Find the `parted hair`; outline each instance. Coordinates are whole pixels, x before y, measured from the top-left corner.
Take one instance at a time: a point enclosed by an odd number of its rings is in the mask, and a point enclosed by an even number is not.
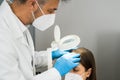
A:
[[[73,52],[80,54],[80,59],[81,57],[80,62],[85,68],[85,72],[86,71],[90,68],[92,69],[91,74],[87,79],[88,80],[97,80],[96,77],[96,66],[94,57],[92,52],[89,50],[85,48],[79,48],[72,51]]]

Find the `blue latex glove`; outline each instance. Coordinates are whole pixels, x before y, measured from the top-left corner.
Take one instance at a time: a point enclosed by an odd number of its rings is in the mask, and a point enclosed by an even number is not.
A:
[[[54,68],[56,68],[60,74],[62,76],[63,76],[67,73],[74,68],[79,65],[80,59],[80,54],[66,53],[68,54],[63,55],[62,57],[58,58],[55,64],[54,63]]]
[[[72,50],[74,50],[78,48],[79,47],[75,47],[75,48],[68,50],[62,51],[58,49],[54,51],[52,51],[52,59],[58,58],[64,55],[65,54],[67,53],[65,52],[72,52]]]
[[[77,47],[67,50],[64,51],[66,52],[73,52],[71,51],[75,50],[79,48]]]
[[[52,59],[58,58],[67,53],[64,51],[62,51],[58,49],[54,51],[52,51]]]

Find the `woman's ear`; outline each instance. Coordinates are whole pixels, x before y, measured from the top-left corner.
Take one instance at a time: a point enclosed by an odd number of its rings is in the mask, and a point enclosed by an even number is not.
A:
[[[86,77],[90,77],[92,70],[92,68],[89,68],[86,73]]]

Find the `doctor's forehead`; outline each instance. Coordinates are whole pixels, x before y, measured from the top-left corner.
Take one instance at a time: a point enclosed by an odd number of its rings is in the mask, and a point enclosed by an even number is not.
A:
[[[52,2],[53,1],[54,2],[58,1],[59,3],[59,1],[64,2],[71,1],[69,0],[36,0],[40,3],[38,4],[44,4],[51,1]]]
[[[43,4],[48,1],[50,0],[36,0],[42,3],[40,4]],[[28,0],[17,0],[18,1],[22,3],[24,3]],[[71,1],[69,0],[57,0],[60,1],[64,1],[62,2]],[[14,0],[12,0],[14,1],[16,1]]]

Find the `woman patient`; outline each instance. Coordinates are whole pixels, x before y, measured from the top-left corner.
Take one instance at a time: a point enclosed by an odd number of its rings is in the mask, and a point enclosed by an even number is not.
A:
[[[95,60],[93,55],[91,51],[85,48],[79,48],[77,49],[72,51],[72,53],[75,53],[80,54],[80,60],[81,58],[80,63],[80,64],[70,72],[67,74],[66,73],[65,80],[96,80],[96,69]]]

